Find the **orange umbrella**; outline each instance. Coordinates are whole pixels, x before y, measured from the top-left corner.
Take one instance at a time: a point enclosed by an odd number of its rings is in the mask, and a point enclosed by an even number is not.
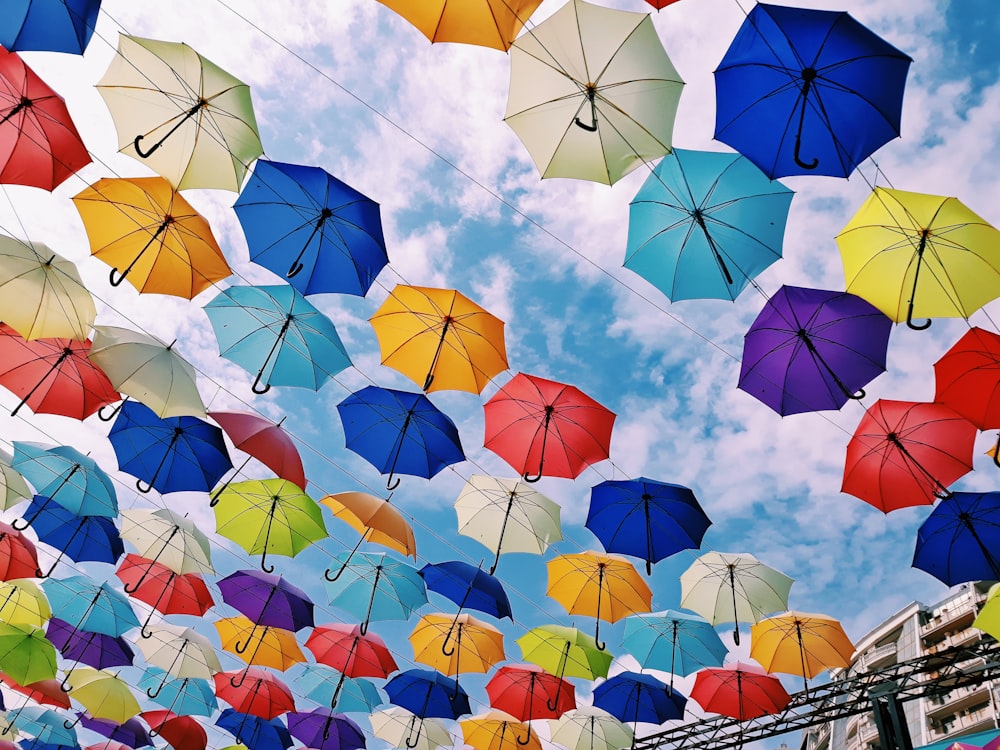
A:
[[[464,613],[456,616],[439,613],[423,615],[408,638],[414,649],[416,661],[426,664],[446,675],[456,675],[463,672],[485,673],[495,664],[505,658],[502,633],[491,625]]]
[[[239,616],[222,619],[214,623],[220,637],[222,648],[237,655],[249,665],[267,666],[282,671],[296,664],[306,661],[293,632],[270,626],[259,626],[244,616]]]
[[[530,16],[540,4],[542,0],[378,0],[384,5],[393,10],[412,24],[432,42],[454,42],[488,47],[506,51]]]
[[[501,711],[491,711],[459,721],[465,743],[477,750],[542,750],[540,741],[530,726]]]
[[[805,680],[815,676],[826,669],[848,667],[855,648],[838,621],[826,615],[791,611],[759,621],[751,627],[751,645],[750,656],[762,665],[766,671],[800,675]]]
[[[377,543],[416,559],[416,544],[413,529],[402,513],[387,501],[364,492],[351,491],[327,495],[318,501],[333,511],[334,517],[344,521],[361,535],[358,545],[363,541]]]

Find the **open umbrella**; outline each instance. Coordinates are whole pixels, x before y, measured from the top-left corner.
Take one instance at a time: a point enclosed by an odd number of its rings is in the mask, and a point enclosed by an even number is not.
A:
[[[450,42],[483,46],[506,51],[542,0],[432,0],[428,2],[413,3],[406,0],[378,0],[384,5],[390,8],[411,23],[433,43]]]
[[[249,714],[241,713],[230,707],[222,711],[215,724],[231,733],[241,745],[250,750],[283,750],[291,747],[294,742],[286,727],[277,719],[268,720]]]
[[[275,627],[290,631],[297,631],[313,625],[313,603],[306,593],[281,577],[254,570],[238,570],[217,582],[226,604],[233,607],[257,626],[264,627]],[[245,643],[235,645],[238,654],[244,652],[252,637],[252,632]]]
[[[117,637],[131,629],[139,627],[139,623],[126,597],[106,582],[99,582],[86,576],[78,575],[60,579],[49,578],[42,585],[54,612],[77,629],[102,633]]]
[[[149,725],[151,734],[160,736],[165,740],[176,750],[207,750],[207,734],[205,730],[197,720],[190,716],[178,715],[169,710],[143,711],[139,716]]]
[[[658,163],[630,203],[628,238],[624,266],[646,279],[674,302],[686,299],[735,299],[756,276],[780,258],[786,219],[793,192],[779,182],[769,180],[754,164],[738,154],[675,149]]]
[[[542,177],[570,177],[612,184],[643,163],[657,159],[670,151],[674,119],[683,82],[664,50],[649,14],[614,10],[578,0],[573,0],[512,44],[510,90],[504,119],[523,142]]]
[[[459,390],[479,394],[494,377],[508,368],[505,344],[503,322],[456,290],[397,285],[370,320],[379,341],[382,364],[397,370],[417,383],[424,391]]]
[[[590,680],[606,676],[614,657],[610,652],[600,649],[595,639],[573,627],[557,625],[542,625],[532,629],[516,640],[522,652],[522,659],[537,665],[559,678],[566,677],[578,677]]]
[[[942,499],[919,527],[912,566],[925,571],[949,586],[968,581],[989,580],[1000,580],[1000,492],[955,492]]]
[[[384,702],[384,697],[371,681],[361,678],[350,678],[343,673],[322,664],[305,664],[303,672],[294,680],[298,691],[311,700],[342,713],[352,712],[369,713]]]
[[[754,162],[772,179],[786,175],[813,174],[846,177],[875,150],[899,135],[903,90],[911,59],[844,12],[804,9],[758,3],[749,13],[715,72],[716,92],[716,119],[715,138],[731,146]]]
[[[14,451],[12,465],[36,490],[36,498],[41,495],[75,515],[90,515],[114,518],[118,512],[117,496],[111,479],[94,460],[70,446],[50,446],[24,441],[13,441]]]
[[[575,692],[572,685],[532,664],[513,664],[500,667],[485,686],[491,707],[509,714],[520,721],[529,722],[534,719],[557,718],[569,710],[576,708]]]
[[[121,723],[137,715],[140,711],[140,707],[128,684],[118,676],[103,670],[97,670],[87,667],[79,667],[74,670],[68,690],[71,697],[85,707],[88,714],[92,717]]]
[[[40,541],[56,548],[58,552],[48,572],[36,571],[36,577],[48,578],[64,556],[78,562],[95,561],[114,563],[124,552],[124,547],[113,520],[105,516],[95,515],[77,515],[46,497],[36,496],[26,510],[27,522],[32,528]]]
[[[320,708],[305,712],[293,712],[288,715],[288,728],[292,736],[303,742],[305,746],[317,750],[358,750],[365,747],[366,742],[364,733],[360,726],[349,718],[328,708]]]
[[[284,671],[295,664],[306,661],[293,632],[270,626],[259,627],[243,615],[217,620],[214,625],[219,634],[222,648],[236,655],[249,665],[265,666]]]
[[[359,625],[334,623],[315,626],[305,643],[306,648],[310,650],[318,662],[337,670],[347,677],[353,678],[366,676],[384,678],[398,669],[395,659],[385,642],[377,635],[370,632],[362,635]]]
[[[201,575],[195,573],[179,574],[167,566],[128,552],[119,565],[115,575],[123,582],[125,592],[131,597],[143,602],[152,608],[142,626],[142,636],[149,637],[147,627],[155,611],[164,614],[185,614],[199,616],[204,615],[215,603]]]
[[[317,501],[333,511],[333,516],[347,524],[361,535],[354,548],[355,552],[364,541],[380,544],[416,559],[416,542],[412,526],[402,513],[385,500],[364,492],[352,491],[329,494]]]
[[[148,731],[138,718],[130,718],[123,722],[96,718],[83,714],[80,718],[81,725],[108,739],[96,746],[96,750],[120,750],[134,748],[152,747],[153,743]]]
[[[621,645],[645,668],[657,669],[671,673],[670,687],[673,687],[673,675],[685,676],[701,668],[722,666],[728,650],[711,624],[701,616],[674,610],[653,613],[641,613],[627,617]]]
[[[418,718],[423,719],[430,717],[454,719],[471,712],[469,698],[465,690],[439,672],[433,670],[409,669],[398,673],[387,682],[384,689],[392,704],[408,710]]]
[[[674,720],[684,718],[686,698],[671,687],[652,676],[643,673],[624,671],[613,676],[595,686],[593,694],[593,705],[606,711],[624,722],[632,722],[634,728],[640,722],[654,724],[661,724],[668,720]]]
[[[149,667],[135,685],[138,689],[146,692],[146,696],[155,703],[170,710],[193,715],[212,716],[218,708],[218,703],[211,683],[206,679],[190,677],[176,678],[164,670],[154,667]]]
[[[206,536],[190,518],[168,508],[152,509],[132,508],[120,512],[122,539],[134,545],[140,557],[165,566],[177,574],[202,573],[213,573],[210,542]]]
[[[138,159],[165,178],[176,188],[218,188],[238,192],[250,163],[263,153],[247,86],[186,45],[123,35],[119,37],[118,51],[97,86],[115,122],[120,152]]]
[[[21,474],[12,467],[13,456],[5,450],[0,449],[0,509],[8,510],[13,506],[29,500],[34,495]],[[0,529],[0,539],[4,539],[9,531],[5,523]]]
[[[7,581],[14,579],[34,577],[39,567],[36,547],[29,537],[8,524],[0,522],[0,580]]]
[[[320,168],[263,160],[258,160],[251,176],[233,207],[246,237],[251,260],[275,273],[304,295],[319,293],[343,293],[364,296],[383,267],[388,263],[378,204]]]
[[[791,611],[762,620],[751,627],[751,656],[767,671],[801,675],[808,691],[808,679],[828,669],[849,667],[855,648],[844,631],[840,622],[826,615]]]
[[[582,706],[566,712],[556,720],[550,722],[550,741],[570,750],[619,750],[633,745],[634,735],[632,729],[602,709],[591,706]]]
[[[1000,428],[1000,376],[1000,335],[978,327],[971,327],[934,365],[936,389],[934,401],[950,407],[974,424],[981,430]],[[1000,468],[1000,457],[994,449],[994,463]],[[996,443],[1000,446],[1000,435]]]
[[[1000,583],[991,586],[987,593],[987,597],[974,621],[973,620],[972,626],[985,632],[996,638],[1000,635]]]
[[[67,709],[72,705],[67,694],[62,690],[58,679],[41,680],[23,685],[15,681],[8,675],[0,673],[0,680],[5,685],[15,691],[26,696],[40,705],[49,705]],[[1,720],[0,727],[6,726]]]
[[[8,734],[15,729],[19,732],[30,736],[49,745],[58,745],[74,748],[79,747],[77,735],[74,729],[68,726],[63,714],[53,710],[35,706],[26,706],[8,717],[7,721],[3,723],[3,734]]]
[[[46,638],[45,631],[40,628],[28,625],[24,626],[0,623],[0,669],[12,679],[21,684],[29,684],[42,680],[53,679],[56,674],[56,650],[53,644]]]
[[[501,457],[529,482],[537,481],[543,476],[575,478],[589,465],[608,458],[615,414],[573,386],[519,372],[484,404],[485,420],[484,446]]]
[[[459,722],[465,744],[477,750],[518,750],[523,747],[529,750],[542,750],[541,742],[529,725],[517,720],[512,716],[504,712],[495,710],[464,719]]]
[[[743,721],[778,712],[787,706],[791,699],[778,678],[768,674],[758,666],[741,662],[736,662],[723,667],[703,669],[696,673],[695,682],[690,695],[705,711],[723,715]]]
[[[218,672],[213,677],[217,697],[229,703],[237,712],[252,714],[264,719],[273,719],[282,714],[295,709],[295,702],[290,689],[271,672],[265,669],[249,666],[241,670],[232,672]]]
[[[325,382],[350,365],[351,361],[332,322],[293,287],[285,284],[268,286],[235,286],[224,290],[204,306],[218,341],[220,355],[242,367],[250,373],[257,372],[251,388],[256,395],[266,393],[272,385],[304,387],[317,391]]]
[[[362,635],[367,634],[368,623],[372,620],[407,620],[412,612],[427,603],[426,588],[424,581],[415,568],[382,554],[358,553],[349,558],[346,553],[341,553],[334,558],[339,565],[334,575],[325,574],[326,586],[331,604],[362,620],[359,630]]]
[[[430,563],[422,567],[419,572],[425,582],[428,591],[435,591],[458,605],[460,613],[464,608],[471,608],[498,618],[513,618],[509,600],[507,594],[499,580],[482,569],[464,562],[455,560],[438,563]]]
[[[287,480],[304,489],[307,483],[301,457],[291,437],[282,427],[285,418],[276,423],[264,417],[246,412],[211,411],[207,415],[220,426],[232,442],[235,448],[247,454],[247,458],[235,471],[229,481],[240,474],[252,458],[256,459],[273,471],[276,476]],[[225,488],[225,484],[214,493],[216,494]]]
[[[44,627],[52,614],[47,598],[41,588],[30,578],[23,578],[0,582],[0,622],[8,624],[32,627]]]
[[[503,634],[497,628],[468,614],[453,616],[441,613],[424,614],[415,626],[409,637],[417,662],[430,666],[443,674],[456,676],[465,672],[486,673],[498,662],[506,658],[503,645]]]
[[[166,623],[162,623],[151,629],[148,635],[138,640],[138,646],[149,666],[164,670],[166,676],[182,678],[210,679],[222,669],[215,647],[207,637],[190,628]],[[155,698],[159,690],[147,690],[147,697]]]
[[[404,708],[395,706],[389,708],[372,712],[369,718],[374,736],[400,749],[407,748],[411,750],[434,750],[440,747],[452,747],[455,741],[443,720],[435,718],[421,718]]]
[[[11,6],[0,21],[0,45],[11,51],[41,50],[74,54],[82,54],[88,45],[97,22],[101,0],[22,0]]]
[[[128,642],[122,637],[114,637],[105,634],[80,630],[57,617],[53,617],[48,622],[46,633],[48,639],[57,649],[64,659],[75,662],[71,667],[62,666],[66,677],[63,682],[65,686],[70,675],[74,673],[78,664],[83,664],[96,669],[103,669],[111,667],[132,665],[135,654]]]

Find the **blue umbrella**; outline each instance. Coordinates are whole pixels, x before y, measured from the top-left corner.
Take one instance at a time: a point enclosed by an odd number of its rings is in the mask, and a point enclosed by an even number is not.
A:
[[[912,566],[929,573],[949,586],[968,581],[989,580],[1000,580],[1000,492],[954,492],[943,498],[918,529],[916,546]]]
[[[18,740],[16,746],[23,750],[80,750],[80,745],[65,745],[42,742],[36,739],[29,738]]]
[[[39,540],[60,550],[47,574],[37,570],[38,576],[47,579],[64,555],[77,562],[94,561],[113,563],[124,554],[124,546],[112,519],[102,516],[77,516],[48,498],[36,495],[29,505],[26,514]]]
[[[369,680],[361,678],[349,678],[334,669],[321,664],[306,664],[303,673],[294,681],[296,686],[311,700],[344,713],[350,712],[369,713],[384,701],[377,687]]]
[[[468,694],[455,681],[434,670],[410,669],[397,674],[385,684],[384,689],[392,704],[402,707],[421,719],[431,717],[454,719],[471,712]]]
[[[114,741],[119,742],[131,748],[139,748],[153,745],[149,732],[137,718],[130,718],[121,723],[106,719],[96,718],[84,713],[78,713],[80,723],[86,728]]]
[[[49,601],[52,611],[58,613],[60,618],[72,624],[76,629],[102,633],[116,637],[133,628],[139,627],[139,622],[126,597],[106,582],[98,582],[86,576],[72,576],[67,578],[57,579],[51,578],[42,583],[42,587]]]
[[[57,446],[47,447],[36,443],[13,441],[14,452],[11,464],[35,489],[36,494],[50,499],[75,515],[105,516],[112,519],[118,515],[117,498],[112,480],[97,464],[94,460],[69,446]]]
[[[449,561],[428,564],[419,570],[428,590],[441,594],[459,606],[459,613],[466,607],[500,618],[506,617],[512,619],[512,611],[508,597],[500,581],[495,577],[477,567],[461,561]]]
[[[624,265],[654,285],[672,301],[691,299],[735,299],[757,275],[781,257],[785,224],[793,192],[779,182],[769,180],[752,162],[737,154],[676,149],[660,161],[633,198],[630,207],[628,235]]]
[[[317,750],[358,750],[365,747],[365,738],[362,730],[354,721],[327,708],[321,708],[310,712],[290,712],[287,717],[289,732],[303,743],[305,747]]]
[[[275,750],[279,748],[287,749],[293,745],[293,740],[286,727],[278,719],[267,720],[250,714],[238,712],[231,708],[223,709],[215,724],[226,730],[250,750]]]
[[[62,52],[81,55],[88,45],[97,22],[101,0],[5,0],[3,12],[0,16],[0,44],[8,50],[19,52],[31,50]]]
[[[749,13],[715,72],[716,92],[716,138],[748,157],[772,179],[786,175],[813,174],[848,177],[857,165],[885,143],[899,136],[903,91],[911,58],[856,21],[847,13],[758,4]]]
[[[361,456],[384,474],[388,474],[387,489],[394,489],[400,483],[391,481],[396,473],[431,478],[447,466],[465,460],[457,428],[448,416],[438,410],[424,394],[401,391],[373,386],[369,386],[350,395],[336,406],[345,431],[346,447]]]
[[[594,688],[593,695],[593,705],[606,711],[624,722],[661,724],[665,721],[682,718],[685,710],[686,698],[664,683],[649,675],[627,671],[616,674]]]
[[[597,536],[607,552],[625,554],[645,559],[648,574],[653,564],[682,550],[699,548],[703,537],[711,523],[690,489],[683,486],[640,477],[634,480],[604,481],[592,488],[589,511],[585,526]]]
[[[251,260],[275,272],[304,295],[332,292],[364,296],[383,267],[388,263],[378,204],[320,168],[260,160],[233,207],[245,233]]]
[[[655,613],[627,616],[621,644],[644,668],[657,669],[671,673],[671,688],[673,675],[685,676],[705,667],[721,667],[729,650],[712,625],[700,615],[671,610]]]
[[[299,386],[318,390],[325,382],[350,365],[351,361],[332,322],[291,286],[284,284],[275,286],[235,286],[225,290],[204,306],[217,338],[221,355],[256,375],[252,387],[253,393],[264,394],[273,385]]]
[[[370,620],[406,620],[413,611],[427,602],[425,582],[416,569],[409,565],[382,554],[341,552],[333,559],[341,565],[332,577],[328,571],[324,574],[330,603],[362,620],[360,631],[365,635]]]
[[[212,685],[208,680],[190,677],[184,678],[175,678],[162,669],[150,666],[138,680],[137,687],[145,692],[152,701],[177,714],[188,715],[211,716],[219,706]]]
[[[35,706],[26,706],[10,714],[5,721],[0,721],[4,734],[9,734],[11,725],[23,734],[29,735],[39,742],[51,745],[58,745],[78,747],[78,740],[75,730],[66,726],[67,719],[61,714],[53,710]]]
[[[120,470],[137,477],[136,488],[144,494],[154,487],[162,494],[181,491],[209,491],[232,466],[221,428],[191,416],[159,417],[149,408],[138,402],[129,400],[123,403],[108,435],[116,456]]]

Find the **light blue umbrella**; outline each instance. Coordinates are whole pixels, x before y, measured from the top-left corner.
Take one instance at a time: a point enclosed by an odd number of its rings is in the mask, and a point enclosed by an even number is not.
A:
[[[406,620],[412,612],[428,601],[424,581],[415,568],[382,554],[342,552],[333,559],[340,565],[332,577],[328,571],[324,574],[331,604],[361,620],[360,631],[365,634],[369,620]]]
[[[176,678],[169,675],[166,671],[156,667],[148,667],[137,683],[138,688],[145,691],[152,701],[177,714],[190,715],[211,716],[219,706],[212,685],[208,680],[190,677],[186,678]]]
[[[660,161],[631,202],[625,266],[640,275],[674,301],[686,299],[735,299],[753,278],[781,257],[784,228],[793,192],[777,181],[771,181],[748,159],[737,154],[676,149]]]
[[[632,615],[626,618],[622,646],[635,657],[642,667],[662,670],[681,676],[690,674],[704,667],[720,667],[729,651],[711,624],[700,615],[672,610],[666,610],[662,612]]]
[[[257,394],[265,393],[273,385],[299,386],[318,390],[326,381],[352,364],[332,322],[291,286],[283,284],[272,286],[236,286],[226,289],[204,306],[218,341],[220,355],[256,374],[252,389]]]
[[[12,713],[4,720],[0,720],[0,738],[9,738],[12,733],[11,727],[46,744],[75,747],[79,746],[75,730],[66,726],[71,717],[65,716],[53,710],[35,706],[25,706]]]
[[[114,518],[119,513],[113,482],[94,460],[69,446],[46,446],[31,442],[13,441],[14,452],[11,464],[35,489],[36,494],[50,499],[75,515],[100,516]]]
[[[53,613],[61,619],[71,624],[78,630],[101,633],[115,637],[121,636],[130,629],[139,627],[139,622],[126,597],[106,582],[98,582],[86,576],[73,576],[60,579],[50,578],[41,583]]]
[[[304,673],[295,680],[295,684],[309,699],[343,713],[350,712],[369,713],[385,701],[378,689],[370,680],[359,678],[348,678],[336,670],[324,665],[306,664]]]

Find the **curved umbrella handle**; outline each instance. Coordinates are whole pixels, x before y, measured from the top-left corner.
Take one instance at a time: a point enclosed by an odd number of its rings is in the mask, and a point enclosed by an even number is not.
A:
[[[286,278],[292,278],[299,274],[302,270],[304,268],[304,264],[300,262],[295,262],[289,269],[286,273]]]
[[[267,393],[271,387],[269,383],[265,383],[262,388],[260,387],[263,374],[263,367],[258,373],[251,387],[252,392],[259,395]]]
[[[401,477],[396,477],[394,482],[392,481],[394,476],[394,472],[389,474],[389,479],[387,480],[386,489],[391,492],[395,490],[400,485],[401,481]]]
[[[14,519],[10,524],[12,528],[18,531],[23,531],[30,527],[31,523],[26,521],[25,520],[24,526],[19,526],[17,521],[24,521],[24,519]]]
[[[140,493],[144,494],[148,494],[152,489],[152,483],[144,483],[142,479],[137,479],[135,484],[136,488]]]
[[[156,688],[155,691],[150,688],[147,688],[146,691],[147,696],[151,699],[155,699],[161,691],[164,684],[162,681]]]
[[[77,719],[71,722],[67,720],[63,720],[63,725],[67,730],[71,730],[78,724],[79,724],[82,718],[82,713]]]
[[[540,470],[539,473],[535,475],[522,474],[522,479],[528,483],[535,483],[539,481],[543,477]]]
[[[865,388],[861,388],[853,394],[848,394],[847,399],[854,400],[861,401],[867,396]]]
[[[418,717],[414,716],[411,720],[408,736],[406,737],[405,744],[407,748],[416,748],[419,742],[419,738],[423,728],[423,720],[421,719],[415,735],[413,735],[413,727],[416,723]]]
[[[528,745],[531,740],[531,731],[529,725],[528,732],[522,742],[522,738],[519,736],[515,736],[516,744],[523,747]]]
[[[131,269],[129,267],[124,271],[119,273],[118,269],[112,266],[109,276],[109,282],[112,287],[118,287],[124,282]]]
[[[805,162],[800,158],[801,138],[801,133],[796,139],[794,148],[793,157],[796,164],[803,169],[812,170],[817,168],[819,162],[818,158],[813,158],[811,162]]]
[[[231,676],[229,681],[231,686],[238,689],[242,685],[245,680],[247,669],[243,669],[238,683]]]
[[[578,117],[574,118],[574,123],[579,127],[589,132],[596,132],[598,128],[597,129],[597,124],[596,119],[589,125],[583,122]]]
[[[105,409],[107,405],[101,407],[97,412],[98,416],[101,421],[108,422],[114,419],[121,409],[124,402],[128,400],[127,395],[120,403],[111,410],[112,411],[105,416]]]

